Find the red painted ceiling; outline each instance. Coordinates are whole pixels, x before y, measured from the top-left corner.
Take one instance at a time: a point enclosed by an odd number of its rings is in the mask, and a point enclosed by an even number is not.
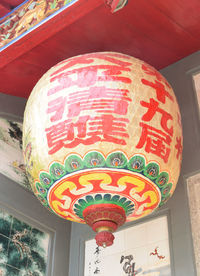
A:
[[[0,3],[0,18],[4,16],[8,13],[10,12],[19,5],[25,1],[23,0],[1,0]]]
[[[103,0],[80,0],[80,1],[52,19],[11,46],[0,53],[0,92],[22,97],[28,97],[32,89],[40,77],[53,65],[62,60],[72,56],[84,53],[98,51],[116,51],[131,55],[144,60],[156,68],[161,69],[187,56],[200,49],[200,0],[169,0],[165,1],[161,0],[129,0],[128,5],[116,13],[112,14],[105,6]]]

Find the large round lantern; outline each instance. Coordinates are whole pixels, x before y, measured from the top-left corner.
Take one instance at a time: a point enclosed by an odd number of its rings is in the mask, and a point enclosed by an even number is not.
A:
[[[62,218],[81,223],[87,223],[93,230],[97,232],[96,239],[98,245],[107,246],[112,244],[114,237],[112,233],[126,221],[132,221],[146,216],[165,203],[174,192],[180,171],[182,147],[182,132],[179,108],[173,90],[164,77],[152,67],[140,60],[123,54],[112,52],[102,52],[82,55],[64,60],[49,70],[39,81],[33,90],[26,107],[24,119],[23,140],[23,149],[27,171],[33,191],[42,204]]]

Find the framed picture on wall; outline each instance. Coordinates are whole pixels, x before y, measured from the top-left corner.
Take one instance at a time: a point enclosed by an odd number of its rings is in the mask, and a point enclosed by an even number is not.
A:
[[[31,187],[27,177],[26,172],[23,155],[22,148],[22,122],[17,118],[13,118],[10,116],[6,116],[0,113],[0,154],[1,158],[0,167],[0,173],[4,175],[30,191],[31,191]],[[29,151],[32,149],[28,149]]]
[[[105,248],[98,247],[94,239],[85,241],[85,257],[84,276],[108,276],[112,275],[119,276],[131,276],[140,275],[156,276],[160,275],[165,276],[171,276],[172,274],[171,270],[169,242],[168,225],[168,220],[167,215],[163,215],[131,227],[127,228],[116,233],[114,243],[111,247]]]
[[[46,229],[42,229],[37,225],[34,224],[34,222],[30,223],[23,219],[11,214],[8,210],[0,208],[0,276],[14,275],[23,276],[46,276],[50,269],[49,264],[49,255],[51,244],[52,234]]]
[[[197,100],[199,111],[200,113],[200,72],[196,73],[193,75],[194,85],[195,90],[196,94]]]
[[[200,275],[200,242],[199,238],[200,228],[200,203],[199,199],[200,189],[200,172],[199,172],[186,178],[187,191],[189,206],[190,214],[191,226],[193,243],[195,258],[196,267],[197,275]]]

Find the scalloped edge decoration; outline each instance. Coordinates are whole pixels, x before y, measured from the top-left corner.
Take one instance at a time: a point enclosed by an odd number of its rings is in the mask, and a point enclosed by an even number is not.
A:
[[[113,152],[107,156],[106,160],[106,164],[108,168],[115,168],[119,169],[123,168],[124,169],[126,167],[127,163],[127,158],[124,153],[120,151],[115,151],[117,152]]]
[[[78,203],[75,203],[74,208],[74,213],[79,217],[84,220],[83,215],[83,211],[85,208],[94,204],[113,204],[117,205],[121,207],[125,210],[126,216],[129,216],[134,210],[134,204],[128,199],[124,197],[117,194],[113,195],[114,194],[104,193],[105,194],[101,193],[102,194],[90,195],[86,195],[84,200],[83,198],[82,198],[78,200]]]

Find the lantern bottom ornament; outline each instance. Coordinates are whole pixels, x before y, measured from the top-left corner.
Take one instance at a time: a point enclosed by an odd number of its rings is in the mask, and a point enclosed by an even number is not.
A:
[[[96,232],[97,232],[96,237],[95,237],[97,245],[105,247],[112,245],[114,240],[114,236],[112,233],[117,230],[119,226],[123,225],[126,220],[126,216],[125,212],[123,208],[117,205],[111,204],[101,204],[97,205],[93,205],[86,208],[83,212],[83,216],[85,220],[86,223]]]

